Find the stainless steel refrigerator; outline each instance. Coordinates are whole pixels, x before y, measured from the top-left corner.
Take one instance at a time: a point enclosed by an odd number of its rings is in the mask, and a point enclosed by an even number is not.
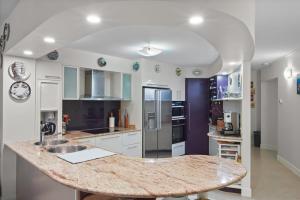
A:
[[[156,158],[171,157],[172,153],[172,92],[170,89],[152,88],[144,87],[143,90],[143,157],[148,158]]]

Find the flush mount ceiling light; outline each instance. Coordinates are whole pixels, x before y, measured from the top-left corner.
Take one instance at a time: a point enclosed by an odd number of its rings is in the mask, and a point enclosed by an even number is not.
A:
[[[53,43],[55,43],[55,39],[52,37],[44,37],[43,41],[44,39],[44,42],[52,44]]]
[[[33,52],[29,50],[25,50],[24,49],[23,54],[28,56],[33,55]]]
[[[99,16],[95,15],[88,15],[86,18],[87,21],[92,24],[97,24],[101,22],[101,18]]]
[[[160,49],[148,46],[146,46],[141,49],[136,52],[143,56],[148,57],[154,56],[158,55],[162,53],[162,50]]]
[[[229,62],[228,64],[232,66],[241,64],[238,62]]]
[[[194,16],[189,19],[189,23],[192,25],[199,25],[203,23],[204,22],[204,18],[201,16]]]

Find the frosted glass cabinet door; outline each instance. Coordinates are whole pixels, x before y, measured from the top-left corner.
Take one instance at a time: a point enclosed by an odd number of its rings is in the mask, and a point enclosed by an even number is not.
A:
[[[131,74],[123,74],[123,99],[126,100],[131,100]]]
[[[77,80],[78,72],[77,68],[71,67],[64,67],[64,99],[77,99],[78,97],[77,90],[78,92],[78,87]]]

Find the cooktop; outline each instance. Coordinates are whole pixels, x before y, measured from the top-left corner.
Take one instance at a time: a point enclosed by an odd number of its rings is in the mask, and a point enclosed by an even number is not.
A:
[[[83,130],[82,132],[90,133],[91,134],[102,134],[112,132],[119,132],[119,131],[115,129],[104,128],[101,128],[97,129],[93,129]]]

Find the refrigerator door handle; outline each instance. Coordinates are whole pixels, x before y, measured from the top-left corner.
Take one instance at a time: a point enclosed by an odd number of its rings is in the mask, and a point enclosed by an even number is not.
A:
[[[161,128],[162,121],[161,116],[161,108],[162,104],[161,91],[158,92],[159,100],[159,123],[158,127],[159,125],[159,131]]]
[[[155,90],[155,107],[156,121],[156,130],[160,129],[159,128],[159,118],[158,109],[159,105],[157,104],[159,104],[158,97],[158,90]]]
[[[156,112],[157,118],[156,116],[157,122],[157,130],[160,130],[161,128],[161,94],[160,90],[156,90],[155,92],[156,106]]]

